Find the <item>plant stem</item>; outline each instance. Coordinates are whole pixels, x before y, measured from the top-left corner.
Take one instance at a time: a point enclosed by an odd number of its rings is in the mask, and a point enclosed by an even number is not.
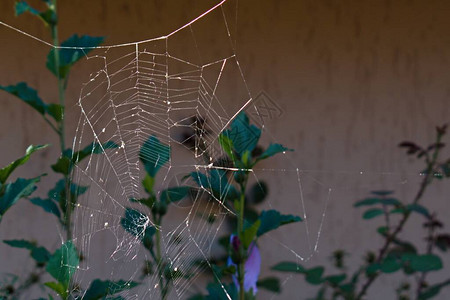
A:
[[[426,254],[432,254],[433,248],[433,246],[435,242],[435,228],[431,225],[428,230],[428,235],[427,237],[428,241],[427,250]],[[418,300],[420,296],[424,287],[425,287],[425,282],[427,274],[427,272],[422,272],[422,273],[419,278],[417,285],[416,296]],[[433,221],[434,217],[432,217],[431,222]]]
[[[65,143],[65,118],[64,114],[65,104],[65,99],[66,81],[61,77],[60,70],[60,52],[59,45],[58,28],[58,24],[56,23],[51,25],[51,30],[54,48],[54,62],[57,80],[58,89],[58,93],[59,103],[63,111],[61,121],[58,122],[58,128],[57,132],[59,137],[61,156],[63,154],[66,148]],[[70,179],[68,175],[64,176],[65,185],[66,209],[65,214],[65,218],[64,222],[66,231],[66,240],[72,240],[71,216],[72,212],[72,205],[70,189]],[[57,11],[57,0],[52,0],[53,9],[56,15]]]
[[[431,182],[434,176],[433,171],[438,158],[439,148],[440,147],[436,147],[431,158],[432,159],[426,158],[427,166],[426,173],[424,178],[421,183],[419,190],[413,200],[411,204],[417,204],[424,194],[425,190]],[[391,234],[387,237],[383,246],[380,250],[375,262],[379,263],[384,259],[387,252],[392,242],[396,239],[397,235],[401,232],[411,213],[410,211],[406,211],[401,220],[397,226]],[[371,285],[376,279],[379,275],[379,272],[370,277],[362,287],[361,291],[356,296],[355,300],[361,300],[366,293],[368,289]],[[437,138],[436,144],[440,143],[442,136],[443,135],[438,133]]]
[[[161,219],[162,218],[158,217],[154,214],[153,217],[157,226],[156,235],[156,248],[157,253],[156,254],[158,275],[159,277],[159,286],[161,293],[161,299],[165,300],[167,296],[167,290],[165,286],[163,277],[164,275],[162,256],[161,245],[161,235],[160,231]]]
[[[243,254],[243,246],[242,239],[241,235],[244,229],[244,219],[245,197],[245,191],[248,178],[246,173],[243,181],[240,185],[241,192],[240,193],[239,207],[238,224],[237,232],[239,237],[241,241],[239,251]],[[239,300],[245,300],[244,280],[245,278],[245,265],[246,259],[245,255],[241,255],[241,259],[238,265],[238,271],[239,293]]]

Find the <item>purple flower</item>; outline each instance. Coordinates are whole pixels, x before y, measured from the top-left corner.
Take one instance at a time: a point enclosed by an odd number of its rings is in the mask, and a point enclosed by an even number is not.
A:
[[[244,266],[245,275],[244,280],[244,291],[249,292],[251,288],[253,291],[253,295],[256,295],[257,289],[257,283],[261,265],[261,258],[259,250],[255,242],[252,242],[249,247],[247,251],[247,259]],[[234,252],[238,253],[241,242],[236,235],[232,234],[230,237],[230,243]],[[239,284],[236,270],[236,273],[232,275],[233,281],[239,292]],[[233,261],[231,257],[228,257],[228,266],[232,265],[238,268],[238,267]]]

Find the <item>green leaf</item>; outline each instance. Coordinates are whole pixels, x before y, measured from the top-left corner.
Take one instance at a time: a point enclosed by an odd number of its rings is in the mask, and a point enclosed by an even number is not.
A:
[[[79,36],[76,34],[74,34],[65,41],[61,43],[61,48],[58,49],[59,53],[59,78],[66,78],[69,72],[71,67],[79,60],[84,57],[96,47],[100,45],[104,41],[104,37],[92,37],[87,35]],[[47,68],[56,76],[58,76],[58,71],[55,64],[55,49],[52,49],[47,57]]]
[[[275,277],[269,277],[262,279],[258,280],[257,285],[257,287],[262,288],[275,293],[280,293],[281,291],[281,285],[279,279]]]
[[[408,263],[410,268],[415,271],[422,272],[436,271],[442,269],[443,265],[441,260],[439,256],[431,254],[419,255],[409,254],[411,255],[404,255],[403,260],[407,262]]]
[[[209,169],[209,177],[200,172],[191,172],[190,176],[191,176],[198,186],[203,188],[212,192],[215,197],[221,200],[227,199],[232,200],[238,199],[239,194],[235,188],[232,184],[228,182],[227,174],[225,170],[219,169]]]
[[[450,249],[450,235],[448,234],[440,234],[438,235],[437,235],[434,242],[437,248],[438,247],[441,251],[445,251],[444,252]]]
[[[5,183],[7,179],[14,170],[18,167],[26,163],[29,159],[32,153],[45,148],[49,145],[41,145],[33,146],[35,145],[30,145],[26,150],[25,155],[22,157],[14,161],[7,166],[1,169],[0,170],[0,183],[3,184]]]
[[[381,209],[373,208],[375,209],[370,209],[366,211],[363,215],[363,219],[371,219],[384,214],[384,211]]]
[[[305,273],[306,270],[300,265],[296,263],[292,262],[281,262],[271,268],[273,270],[282,272],[301,273]]]
[[[213,283],[209,283],[207,286],[207,290],[209,294],[205,299],[208,300],[221,300],[238,299],[238,292],[234,284]]]
[[[25,240],[21,239],[23,240],[4,240],[3,242],[8,245],[12,247],[18,248],[22,248],[30,250],[34,249],[36,246],[36,244],[32,242]]]
[[[295,151],[292,149],[287,148],[280,144],[270,144],[268,148],[258,157],[258,161],[261,160],[266,159],[275,155],[276,154],[280,153],[284,153],[287,151]]]
[[[47,5],[48,9],[44,11],[39,11],[32,7],[25,1],[19,1],[15,3],[15,10],[16,16],[18,16],[26,12],[28,12],[38,17],[43,21],[46,26],[51,25],[56,25],[57,23],[57,17],[54,6],[53,5],[49,0],[42,0],[47,3]]]
[[[254,184],[250,189],[249,197],[251,200],[252,204],[258,204],[263,202],[266,198],[268,194],[268,187],[266,183],[262,181]]]
[[[19,1],[15,3],[15,12],[16,16],[18,16],[26,12],[30,12],[30,13],[35,15],[39,15],[40,12],[32,7],[25,1]]]
[[[248,117],[244,112],[240,112],[235,118],[230,125],[230,129],[223,131],[222,135],[226,137],[231,140],[234,150],[240,157],[247,151],[252,152],[256,146],[259,140],[261,134],[261,130],[254,125],[250,125]]]
[[[153,187],[155,182],[155,178],[150,176],[151,175],[146,174],[142,182],[142,184],[146,192],[151,195],[153,194]]]
[[[77,251],[72,241],[68,241],[60,247],[62,248],[57,249],[53,255],[49,259],[46,269],[47,272],[67,289],[71,278],[75,272],[79,265],[79,259]]]
[[[233,143],[231,139],[227,136],[222,133],[222,134],[219,135],[219,142],[222,148],[227,154],[230,159],[234,161],[233,148]]]
[[[381,266],[379,263],[375,263],[368,265],[366,268],[366,273],[368,276],[372,276],[373,275],[379,271]]]
[[[381,199],[379,198],[366,198],[364,199],[359,201],[354,204],[354,207],[368,206],[372,205],[379,204]]]
[[[304,273],[306,274],[305,280],[309,283],[315,285],[321,284],[323,282],[322,275],[324,271],[324,268],[320,266],[308,270]]]
[[[89,156],[95,154],[100,154],[104,153],[105,150],[110,149],[114,149],[119,147],[115,142],[111,141],[107,141],[107,142],[102,144],[100,143],[94,142],[90,144],[81,150],[74,153],[72,159],[73,164],[76,164],[84,159]]]
[[[427,208],[419,204],[410,204],[405,206],[399,207],[389,212],[393,214],[399,213],[404,214],[414,212],[418,213],[426,217],[426,218],[430,218],[430,214]]]
[[[63,120],[64,115],[64,107],[58,104],[54,104],[52,103],[47,106],[47,112],[54,120],[58,122]]]
[[[136,287],[138,283],[131,281],[126,281],[122,280],[116,281],[108,281],[110,280],[103,281],[99,279],[94,279],[91,283],[88,289],[83,297],[84,300],[93,300],[102,299],[109,295],[113,295],[120,292]]]
[[[42,115],[44,115],[46,111],[47,107],[46,105],[38,95],[36,90],[30,87],[24,82],[20,82],[15,85],[4,86],[0,86],[0,89],[5,91],[19,98],[32,107]]]
[[[23,240],[4,240],[3,242],[8,245],[12,247],[25,249],[30,250],[30,254],[33,259],[38,263],[44,263],[48,261],[50,257],[50,253],[49,252],[46,248],[37,246],[36,243],[28,241],[21,239]]]
[[[70,158],[65,156],[61,156],[57,161],[55,164],[51,165],[51,169],[52,168],[54,172],[59,173],[64,175],[68,175],[70,173],[72,166],[71,160]]]
[[[410,204],[405,207],[410,211],[416,212],[420,214],[421,214],[427,218],[431,217],[430,216],[430,212],[429,214],[428,209],[423,206],[419,204]]]
[[[58,282],[47,282],[43,284],[48,287],[54,291],[59,295],[60,295],[62,299],[66,299],[68,294],[67,287],[66,287],[62,284]]]
[[[334,285],[337,285],[346,279],[346,274],[341,274],[337,275],[331,275],[324,278],[324,280]]]
[[[105,150],[110,149],[118,148],[118,145],[114,141],[109,141],[103,144],[97,143],[92,143],[87,146],[81,150],[74,153],[73,154],[72,149],[66,149],[56,163],[51,166],[54,171],[61,174],[65,175],[69,175],[74,165],[75,165],[87,157],[94,154],[102,154]]]
[[[274,210],[270,210],[266,211],[262,211],[260,216],[261,224],[258,230],[257,235],[258,237],[272,230],[274,230],[283,225],[303,221],[300,217],[292,215],[281,215],[278,211]]]
[[[57,204],[53,201],[49,199],[33,198],[29,201],[35,205],[39,206],[42,208],[47,212],[53,214],[59,218],[61,217],[61,215],[58,207]]]
[[[160,201],[166,203],[177,202],[179,201],[188,195],[189,191],[189,187],[187,186],[178,186],[180,187],[175,187],[167,189],[161,192]]]
[[[31,257],[38,263],[46,263],[50,259],[51,255],[49,251],[46,248],[42,247],[35,247],[35,248],[31,250]]]
[[[253,225],[249,227],[242,232],[242,242],[245,249],[249,249],[248,248],[255,238],[258,230],[261,224],[261,220],[257,220],[256,222],[252,224]]]
[[[450,285],[450,280],[447,280],[443,282],[438,284],[435,284],[426,288],[419,296],[418,299],[420,300],[424,300],[432,298],[440,293],[440,290],[444,287]]]
[[[147,227],[145,230],[144,237],[143,235],[142,242],[144,246],[144,247],[150,251],[154,251],[152,250],[153,246],[153,236],[155,235],[156,231],[155,227],[153,226],[147,226]]]
[[[141,237],[143,237],[145,233],[146,228],[150,225],[150,221],[148,217],[142,213],[137,210],[129,208],[126,208],[125,215],[121,220],[121,224],[122,226],[126,231],[134,236]]]
[[[151,177],[155,177],[160,168],[168,162],[170,158],[171,151],[170,146],[164,144],[159,141],[155,136],[151,136],[142,146],[140,150],[139,156],[144,166],[146,171]]]
[[[402,265],[401,266],[401,262],[394,258],[389,258],[389,257],[380,263],[379,268],[383,273],[392,273],[397,271],[401,269]]]
[[[24,198],[30,195],[36,188],[35,184],[40,181],[40,175],[39,177],[28,179],[19,178],[14,182],[6,185],[4,193],[0,198],[0,216],[4,215],[9,208],[17,202],[20,198]]]
[[[371,191],[371,195],[372,194],[379,196],[387,196],[393,194],[393,191],[385,190],[379,190],[377,191]]]

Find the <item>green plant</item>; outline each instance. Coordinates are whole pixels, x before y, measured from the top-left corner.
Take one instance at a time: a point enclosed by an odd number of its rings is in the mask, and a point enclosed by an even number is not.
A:
[[[219,137],[219,142],[228,162],[226,167],[214,162],[204,167],[206,172],[195,171],[190,175],[200,189],[207,192],[214,200],[219,202],[233,212],[234,232],[223,240],[223,244],[227,246],[229,255],[225,264],[221,262],[212,265],[215,281],[207,286],[209,296],[196,295],[190,299],[229,299],[255,299],[257,286],[263,287],[276,292],[280,290],[277,278],[268,278],[258,281],[261,259],[257,242],[263,235],[284,225],[302,221],[300,217],[292,215],[284,215],[275,210],[263,211],[259,213],[249,207],[249,199],[253,199],[255,203],[261,202],[267,193],[267,187],[263,184],[257,183],[252,187],[250,196],[247,189],[250,174],[258,163],[277,154],[291,150],[279,144],[270,144],[263,152],[256,148],[261,135],[261,129],[250,123],[248,116],[242,112],[236,116],[228,129],[223,131]],[[231,277],[233,283],[225,284],[220,281],[226,277]]]
[[[18,178],[13,182],[7,182],[8,178],[14,171],[18,167],[26,163],[29,159],[32,153],[41,149],[47,147],[47,145],[40,146],[36,146],[30,145],[26,150],[25,155],[18,159],[12,162],[7,166],[1,169],[0,170],[0,223],[2,218],[8,209],[10,209],[19,199],[28,197],[37,188],[35,184],[40,181],[40,178],[46,174],[43,174],[37,177],[29,179]]]
[[[425,164],[425,169],[421,172],[422,180],[418,190],[413,199],[408,203],[395,198],[392,191],[373,191],[369,197],[359,201],[353,205],[358,208],[369,207],[362,215],[364,220],[370,220],[383,216],[385,225],[378,228],[377,233],[382,237],[382,244],[377,253],[369,251],[365,257],[363,263],[355,272],[351,273],[344,267],[344,251],[340,250],[333,252],[334,267],[341,273],[334,275],[324,276],[325,268],[321,266],[308,269],[294,262],[286,262],[273,266],[273,270],[284,272],[303,274],[309,284],[321,286],[315,299],[336,299],[359,300],[363,299],[372,285],[379,277],[398,272],[403,272],[407,279],[396,291],[398,298],[406,300],[412,295],[415,299],[422,300],[433,298],[446,286],[450,285],[450,278],[437,283],[432,284],[427,281],[427,274],[443,269],[443,263],[437,251],[445,252],[450,249],[450,235],[440,231],[444,224],[421,203],[427,189],[433,181],[450,177],[450,159],[442,160],[440,156],[441,150],[444,146],[442,140],[446,132],[447,126],[436,127],[436,141],[425,148],[412,142],[402,142],[399,147],[406,148],[408,155],[415,156]],[[425,241],[425,251],[421,252],[418,247],[410,241],[402,239],[401,235],[407,223],[414,214],[423,218],[423,226],[426,232]],[[409,281],[412,277],[416,279],[415,290]]]
[[[181,200],[187,196],[189,192],[189,187],[185,186],[178,186],[169,188],[161,191],[158,198],[154,187],[156,176],[161,167],[168,163],[171,154],[171,150],[170,146],[163,144],[156,137],[152,136],[141,146],[139,156],[141,161],[145,168],[146,174],[142,182],[142,184],[148,197],[137,199],[129,199],[133,203],[139,203],[148,209],[150,216],[136,209],[127,208],[124,216],[121,220],[122,227],[129,233],[139,239],[142,244],[149,252],[151,260],[146,261],[144,269],[144,275],[152,275],[156,271],[159,281],[159,286],[161,299],[166,299],[170,290],[172,282],[175,278],[188,275],[182,273],[171,265],[162,255],[161,234],[162,219],[166,214],[171,203],[175,203]]]
[[[17,16],[27,12],[39,18],[50,31],[54,46],[47,55],[47,68],[57,79],[58,103],[45,103],[35,90],[23,81],[14,85],[0,86],[0,89],[18,98],[38,112],[58,137],[61,155],[51,169],[62,177],[48,193],[48,197],[44,199],[36,197],[30,199],[31,203],[40,207],[58,219],[66,233],[66,243],[52,254],[45,247],[39,246],[34,241],[16,240],[3,241],[10,246],[29,250],[31,256],[36,264],[35,268],[25,280],[20,284],[20,278],[13,276],[11,282],[0,288],[0,296],[5,299],[17,299],[21,293],[35,283],[39,283],[42,274],[49,273],[57,282],[45,282],[46,286],[54,291],[63,299],[67,299],[82,291],[72,280],[72,276],[79,265],[80,256],[72,241],[72,221],[71,217],[79,196],[87,191],[88,186],[79,186],[71,182],[71,174],[75,166],[81,161],[91,155],[104,153],[107,149],[119,147],[112,141],[103,144],[93,143],[78,151],[74,151],[66,146],[65,105],[65,95],[71,69],[78,61],[104,41],[103,37],[97,37],[73,35],[63,42],[59,43],[58,30],[57,0],[43,0],[44,10],[38,10],[24,1],[15,2],[15,10]],[[40,176],[32,179],[17,179],[15,183],[6,184],[7,178],[16,167],[26,162],[32,153],[46,146],[30,146],[25,156],[0,171],[0,178],[2,199],[0,205],[0,219],[9,207],[20,198],[28,197],[35,188],[35,183],[39,182]],[[136,286],[134,282],[94,280],[86,291],[84,299],[99,299]]]

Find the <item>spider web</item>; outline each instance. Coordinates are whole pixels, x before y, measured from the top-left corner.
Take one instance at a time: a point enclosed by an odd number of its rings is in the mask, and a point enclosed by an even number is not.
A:
[[[196,185],[182,181],[183,176],[192,172],[203,172],[213,169],[221,169],[234,173],[236,169],[220,165],[220,159],[225,156],[218,142],[218,137],[241,111],[246,111],[263,130],[261,142],[266,146],[275,139],[268,130],[265,118],[255,103],[238,60],[234,36],[237,22],[236,2],[222,1],[194,20],[165,36],[126,44],[96,47],[94,55],[86,56],[87,61],[95,66],[97,70],[82,87],[76,107],[80,115],[73,142],[74,151],[80,150],[93,141],[102,144],[113,140],[119,147],[114,149],[104,149],[102,154],[93,155],[77,166],[72,176],[74,183],[91,188],[80,197],[74,215],[74,242],[85,257],[108,257],[99,261],[86,260],[81,262],[80,269],[75,274],[75,282],[87,287],[93,279],[104,273],[114,280],[125,278],[145,282],[136,288],[121,293],[128,299],[153,299],[159,296],[159,275],[140,277],[143,264],[148,258],[140,239],[124,231],[120,223],[128,206],[146,210],[138,204],[133,204],[128,200],[142,198],[145,194],[141,184],[145,174],[139,160],[139,151],[144,142],[152,135],[171,147],[172,153],[168,164],[163,166],[157,178],[156,190],[186,184]],[[173,269],[193,276],[173,278],[172,298],[183,299],[202,290],[205,273],[211,272],[214,254],[218,251],[217,238],[228,231],[227,218],[234,213],[224,203],[227,190],[217,197],[201,186],[193,197],[171,206],[161,226],[156,228],[161,233],[164,256]],[[261,243],[269,245],[276,244],[285,250],[290,260],[307,261],[317,252],[327,207],[333,196],[334,187],[326,183],[329,172],[301,170],[286,154],[275,160],[276,169],[263,166],[250,170],[252,182],[275,180],[282,189],[296,191],[289,200],[290,213],[302,216],[304,222],[290,226],[301,242],[286,243],[272,233]],[[156,226],[148,219],[136,221],[143,225],[142,232],[149,226]],[[277,208],[280,204],[269,195],[268,208]],[[315,199],[309,208],[306,199]],[[211,47],[211,40],[215,41],[218,47]],[[193,141],[193,145],[187,146],[187,141]],[[150,156],[159,155],[155,150]],[[383,174],[395,177],[399,174]],[[285,283],[292,277],[286,277]]]
[[[239,113],[245,110],[266,133],[264,120],[254,103],[236,53],[233,33],[236,22],[235,6],[223,1],[196,19],[164,37],[123,45],[99,48],[89,60],[99,64],[99,71],[91,74],[90,79],[82,88],[78,104],[81,114],[73,145],[75,151],[80,150],[91,141],[102,143],[113,141],[120,146],[116,149],[104,149],[104,154],[91,156],[86,164],[77,166],[73,179],[76,184],[90,186],[89,192],[80,198],[74,221],[76,225],[74,236],[81,251],[89,257],[90,250],[97,247],[93,237],[100,232],[107,231],[116,237],[108,258],[116,263],[108,264],[111,278],[124,276],[132,280],[138,278],[146,253],[142,249],[140,239],[125,232],[120,224],[126,208],[130,206],[129,199],[141,199],[144,194],[141,184],[144,174],[139,161],[139,149],[149,136],[155,135],[161,142],[170,146],[172,150],[171,158],[159,173],[159,190],[176,185],[181,185],[181,177],[192,172],[204,172],[211,169],[218,168],[233,172],[234,169],[221,166],[217,163],[224,155],[217,139]],[[224,203],[227,190],[218,197],[213,195],[203,186],[192,199],[185,201],[172,208],[160,227],[165,259],[169,261],[173,269],[192,276],[173,279],[173,297],[184,299],[195,292],[196,282],[207,272],[212,272],[210,260],[217,247],[217,238],[227,229],[226,218],[233,213]],[[297,168],[290,169],[299,194],[292,200],[298,204],[295,211],[306,219],[303,225],[309,249],[299,254],[292,245],[283,245],[297,260],[303,260],[317,250],[320,227],[315,238],[311,236],[302,193],[300,173]],[[156,275],[146,277],[143,285],[127,293],[127,298],[144,299],[159,295],[159,279]],[[89,282],[91,273],[97,273],[91,262],[86,262],[76,274],[75,282]],[[251,171],[253,181],[258,182],[261,172],[282,173],[286,176],[287,169],[273,170]],[[210,42],[213,38],[220,47],[211,49]],[[139,220],[146,226],[156,226],[149,220]],[[186,145],[186,140],[194,140],[189,152]],[[206,193],[214,200],[204,200]],[[212,217],[216,220],[212,224],[207,219]],[[328,190],[325,203],[330,200]],[[303,230],[299,227],[292,226],[294,230]],[[199,265],[198,260],[207,262]],[[148,154],[158,156],[157,152]]]

